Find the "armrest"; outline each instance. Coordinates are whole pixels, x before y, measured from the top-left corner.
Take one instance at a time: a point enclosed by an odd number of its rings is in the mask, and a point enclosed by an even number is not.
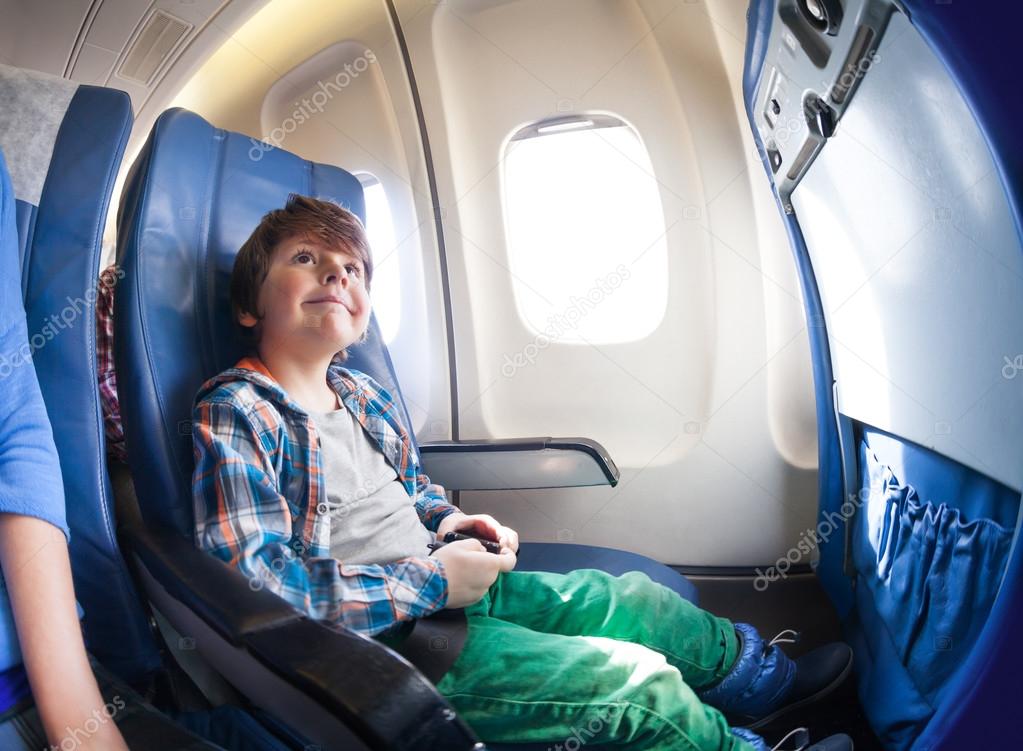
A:
[[[380,642],[351,631],[313,621],[270,592],[251,588],[243,575],[174,533],[153,531],[139,525],[122,528],[122,544],[153,607],[183,635],[190,637],[201,656],[254,704],[273,715],[322,749],[464,750],[483,749],[471,731],[429,681],[407,661]]]
[[[435,482],[451,490],[485,490],[575,487],[618,484],[620,473],[606,449],[595,441],[585,438],[532,437],[515,439],[444,441],[420,444],[419,449],[424,472]]]

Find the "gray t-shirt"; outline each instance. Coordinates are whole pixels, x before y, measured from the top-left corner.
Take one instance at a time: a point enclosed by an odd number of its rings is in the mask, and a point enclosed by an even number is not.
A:
[[[429,554],[428,544],[435,541],[436,535],[423,525],[408,494],[393,468],[353,414],[342,405],[339,409],[326,413],[312,413],[311,417],[319,434],[331,528],[330,550],[332,557],[349,564],[385,564],[410,556],[425,556]]]

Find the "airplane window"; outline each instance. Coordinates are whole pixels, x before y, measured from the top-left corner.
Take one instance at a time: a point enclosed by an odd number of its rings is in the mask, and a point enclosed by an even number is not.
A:
[[[666,311],[669,273],[664,213],[650,157],[634,128],[617,118],[603,114],[545,120],[519,130],[507,143],[502,168],[506,229],[515,300],[521,318],[533,331],[562,343],[610,343],[635,341],[653,332]]]
[[[394,236],[392,217],[387,197],[382,184],[376,177],[368,173],[355,173],[363,186],[366,203],[366,229],[370,244],[374,266],[371,295],[374,309],[384,342],[390,344],[397,334],[400,321],[400,285],[398,244]]]

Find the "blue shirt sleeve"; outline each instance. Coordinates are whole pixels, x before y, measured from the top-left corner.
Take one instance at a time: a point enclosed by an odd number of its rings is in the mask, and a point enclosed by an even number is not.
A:
[[[52,523],[68,535],[62,475],[50,425],[32,360],[21,288],[20,254],[14,215],[14,194],[5,163],[0,154],[0,511],[36,517]]]

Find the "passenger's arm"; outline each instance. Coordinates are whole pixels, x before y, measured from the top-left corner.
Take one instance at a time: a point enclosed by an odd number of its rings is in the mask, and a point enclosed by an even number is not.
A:
[[[104,703],[86,655],[75,604],[67,544],[63,531],[38,518],[3,512],[0,516],[0,563],[10,598],[24,663],[37,709],[49,742],[60,749],[66,737],[77,738],[77,749],[128,751],[116,725],[104,710]]]
[[[239,569],[256,589],[264,586],[313,618],[337,623],[368,635],[380,633],[398,621],[415,619],[444,608],[448,594],[443,564],[433,557],[412,557],[384,565],[347,565],[331,557],[313,557],[290,546],[302,536],[294,534],[291,509],[286,498],[279,493],[275,471],[254,427],[243,410],[228,402],[204,401],[197,405],[193,414],[193,434],[196,464],[193,480],[193,499],[196,523],[196,541],[198,546]]]
[[[0,385],[0,563],[15,622],[19,645],[37,709],[49,742],[59,748],[70,730],[81,729],[82,748],[123,750],[127,748],[113,722],[99,722],[94,712],[105,718],[103,702],[86,656],[75,604],[66,535],[65,502],[61,470],[48,418],[32,362],[21,296],[16,251],[0,248]],[[13,223],[5,215],[0,230],[6,236],[13,231]],[[91,719],[100,726],[90,735],[84,723]]]

